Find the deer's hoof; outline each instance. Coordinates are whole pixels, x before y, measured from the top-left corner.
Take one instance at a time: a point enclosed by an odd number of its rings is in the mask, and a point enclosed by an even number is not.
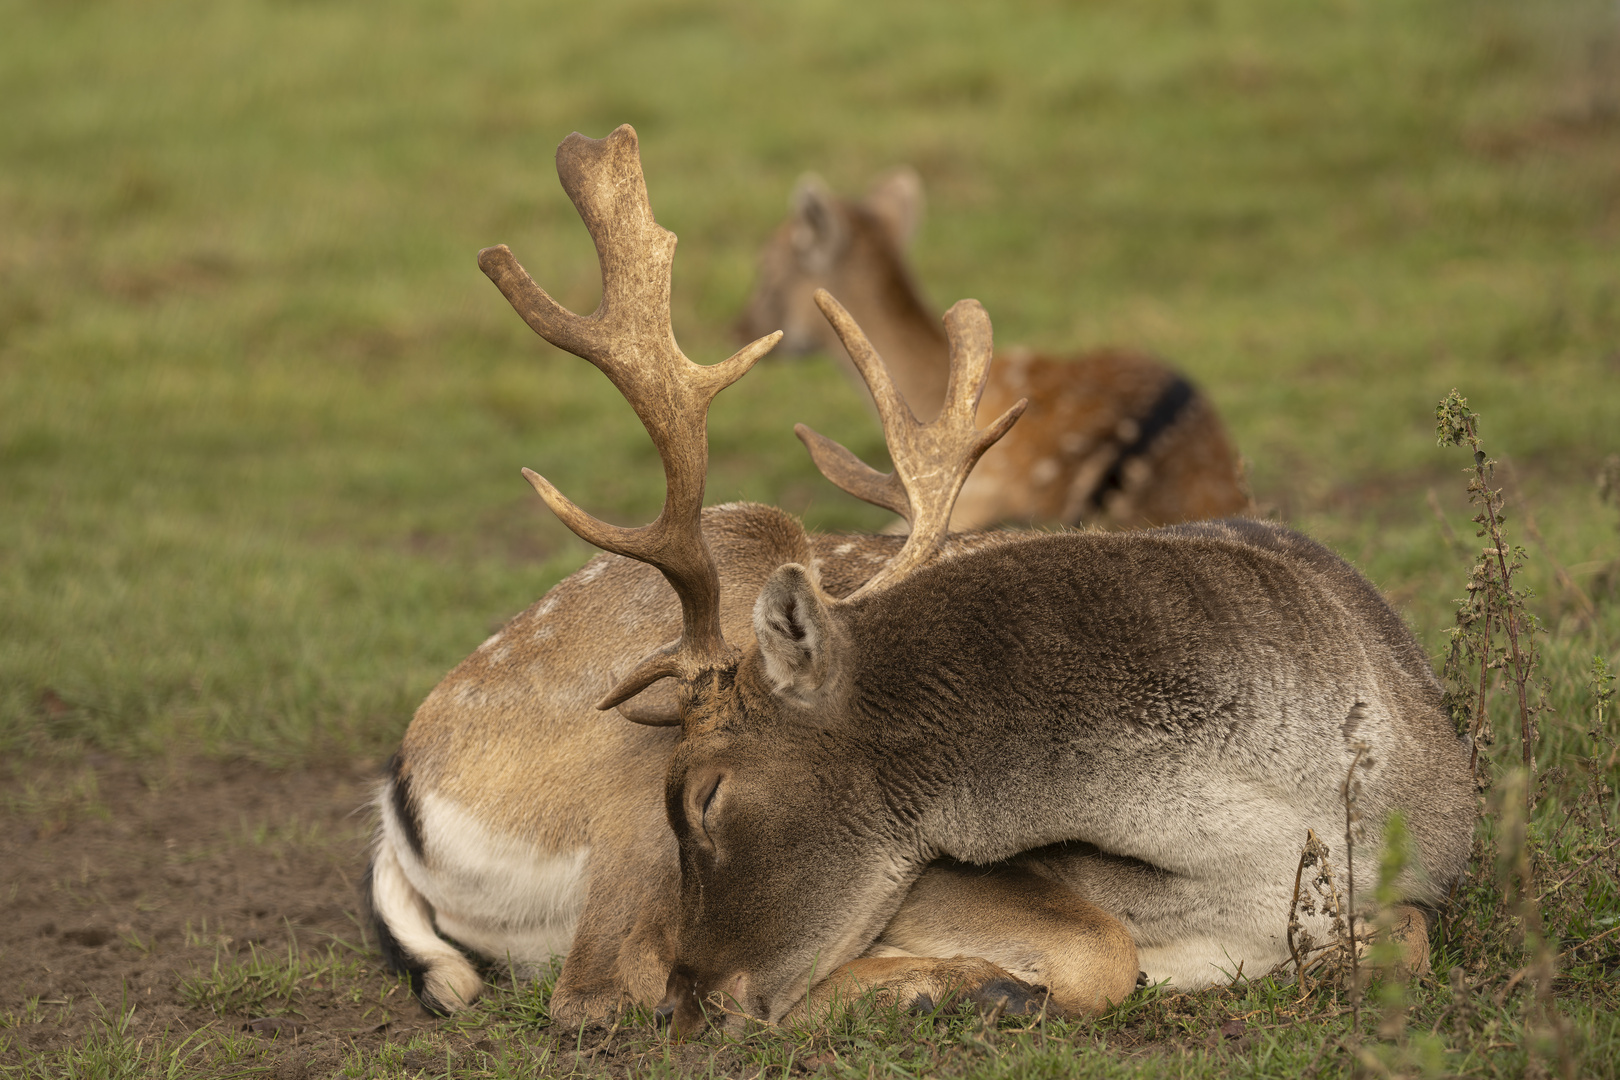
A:
[[[1048,1005],[1049,993],[1046,987],[1033,985],[1012,977],[1008,976],[994,979],[979,986],[969,994],[969,998],[982,1013],[993,1013],[998,1007],[1003,1015],[1030,1015],[1039,1013]]]

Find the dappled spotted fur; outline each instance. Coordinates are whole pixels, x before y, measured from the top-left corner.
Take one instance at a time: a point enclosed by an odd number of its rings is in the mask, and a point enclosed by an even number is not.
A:
[[[1031,405],[1014,429],[982,458],[958,499],[951,524],[962,530],[999,523],[1057,523],[1139,527],[1242,514],[1249,506],[1234,448],[1210,401],[1182,375],[1157,359],[1125,349],[1104,349],[1058,358],[1016,348],[998,352],[979,410],[986,422],[1021,397]],[[884,359],[903,395],[923,417],[935,413],[944,397],[949,362],[945,335],[907,263],[906,249],[921,216],[922,188],[916,172],[899,168],[879,178],[859,201],[839,198],[810,176],[795,189],[789,216],[760,252],[757,284],[738,326],[745,339],[782,329],[785,337],[777,352],[825,351],[844,357],[843,345],[812,302],[815,289],[824,287],[846,307]]]

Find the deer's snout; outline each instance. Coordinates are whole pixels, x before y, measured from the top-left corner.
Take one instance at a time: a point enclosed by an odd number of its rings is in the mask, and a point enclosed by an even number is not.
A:
[[[664,998],[654,1012],[659,1027],[672,1026],[674,1034],[681,1039],[700,1033],[711,1018],[719,1021],[727,1012],[750,1011],[746,996],[749,980],[746,972],[708,982],[689,967],[678,965],[669,974]]]
[[[698,982],[696,974],[689,968],[678,965],[672,969],[667,981],[665,996],[655,1011],[656,1020],[660,1027],[672,1025],[674,1034],[680,1039],[702,1032],[706,1020],[697,990]]]

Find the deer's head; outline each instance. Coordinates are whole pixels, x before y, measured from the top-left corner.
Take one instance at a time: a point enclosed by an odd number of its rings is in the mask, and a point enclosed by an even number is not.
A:
[[[880,175],[860,200],[844,199],[833,193],[819,177],[807,174],[798,181],[789,200],[789,214],[760,251],[754,289],[738,322],[739,333],[747,339],[778,328],[784,333],[781,349],[794,356],[818,350],[836,353],[841,342],[819,311],[814,296],[821,288],[856,303],[855,314],[868,327],[879,308],[921,309],[920,295],[906,261],[906,253],[923,213],[923,188],[916,170],[902,166]]]
[[[927,859],[911,811],[881,779],[882,764],[860,751],[884,716],[860,683],[870,664],[851,630],[881,608],[892,591],[933,556],[946,532],[953,503],[975,461],[1022,413],[1022,401],[983,431],[973,421],[991,358],[991,323],[976,301],[960,301],[945,317],[953,363],[945,407],[936,421],[919,423],[893,386],[877,354],[848,313],[823,290],[814,299],[873,391],[896,472],[881,475],[839,445],[800,425],[797,430],[820,470],[843,489],[905,517],[912,529],[904,547],[855,594],[835,601],[820,590],[803,535],[771,541],[803,558],[780,566],[762,590],[754,610],[755,641],[740,649],[721,637],[717,568],[699,527],[707,460],[706,417],[710,401],[778,342],[780,331],[759,338],[722,363],[701,367],[683,356],[669,325],[670,270],[676,238],[652,219],[634,130],[625,124],[600,142],[574,133],[557,149],[558,175],[595,241],[603,277],[602,304],[587,318],[563,309],[536,285],[503,245],[480,252],[480,265],[534,330],[550,342],[597,365],[633,406],[663,460],[668,490],[662,512],[652,524],[634,529],[608,525],[586,514],[535,472],[523,473],[564,524],[593,545],[655,565],[675,590],[684,611],[682,636],[636,664],[598,704],[640,722],[679,724],[683,733],[666,775],[666,805],[680,851],[681,905],[666,1008],[684,1031],[702,1025],[704,1004],[720,1000],[749,1015],[774,1021],[805,993],[810,981],[859,954],[876,936]],[[677,687],[673,709],[635,699],[667,678]]]

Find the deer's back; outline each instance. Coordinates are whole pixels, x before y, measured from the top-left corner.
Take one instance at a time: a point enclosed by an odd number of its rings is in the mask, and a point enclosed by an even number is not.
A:
[[[958,858],[1005,857],[1009,849],[1075,839],[1180,872],[1254,854],[1256,832],[1274,832],[1286,857],[1296,857],[1304,827],[1328,828],[1342,818],[1339,785],[1358,746],[1367,746],[1363,809],[1373,823],[1397,807],[1406,814],[1425,862],[1440,873],[1459,869],[1473,808],[1466,758],[1440,704],[1440,690],[1422,651],[1395,613],[1357,572],[1318,544],[1276,526],[1244,521],[1199,523],[1134,534],[1066,533],[1037,537],[943,561],[898,587],[889,602],[855,622],[856,653],[864,659],[856,715],[904,746],[889,752],[907,790],[952,789],[973,809],[975,835],[963,836]],[[901,685],[901,669],[929,672],[920,700],[887,700],[884,687]]]
[[[1022,396],[1031,402],[1024,416],[1003,441],[988,452],[966,484],[953,521],[964,528],[999,520],[1077,522],[1094,521],[1137,527],[1241,514],[1250,502],[1240,483],[1235,449],[1210,401],[1178,372],[1154,358],[1126,350],[1104,349],[1062,359],[1017,349],[998,354],[980,409],[981,422],[990,421]]]

